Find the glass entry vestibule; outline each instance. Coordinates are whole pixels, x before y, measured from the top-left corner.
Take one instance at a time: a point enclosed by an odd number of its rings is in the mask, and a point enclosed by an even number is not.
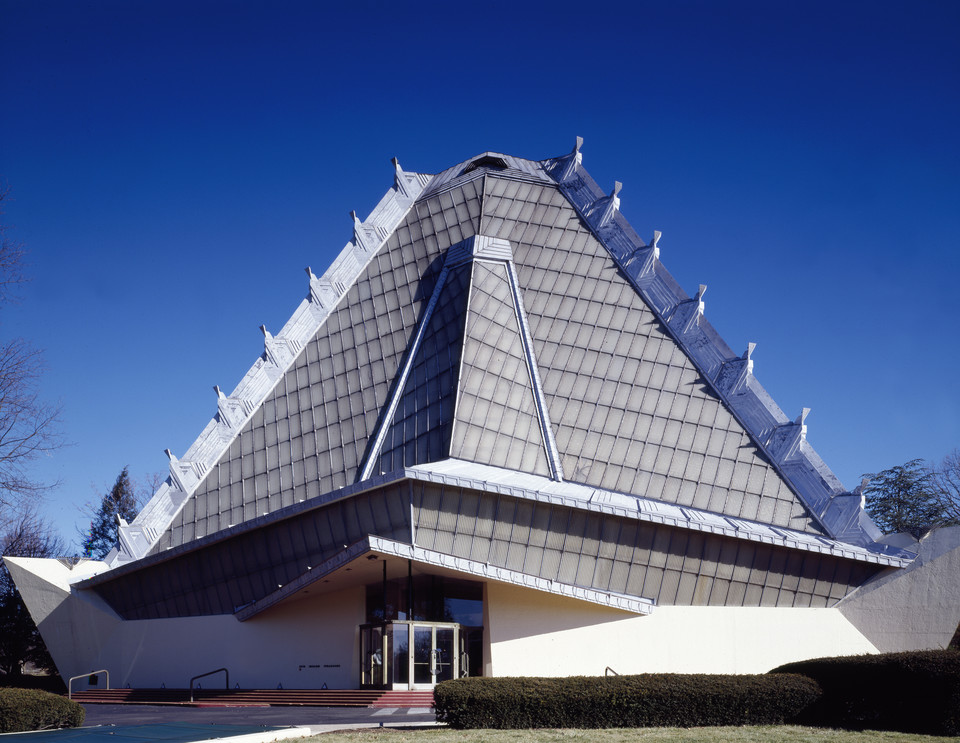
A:
[[[470,666],[469,655],[460,625],[456,623],[409,621],[390,621],[382,623],[362,625],[360,629],[361,671],[361,686],[394,689],[431,689],[439,682],[468,675]]]
[[[414,572],[413,561],[405,561],[406,575],[390,578],[385,559],[382,580],[366,586],[366,623],[360,626],[360,686],[366,688],[397,689],[430,689],[441,681],[468,676],[483,675],[483,587],[481,583],[451,576]]]

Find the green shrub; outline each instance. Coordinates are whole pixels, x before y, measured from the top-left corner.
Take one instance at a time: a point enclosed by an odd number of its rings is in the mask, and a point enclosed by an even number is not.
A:
[[[729,725],[778,724],[793,719],[820,695],[819,689],[813,680],[795,675],[714,675],[646,674],[633,676],[546,678],[471,678],[445,682],[435,687],[434,696],[437,719],[456,728],[586,728],[667,726],[682,727]]]
[[[82,706],[61,696],[38,690],[30,689],[0,688],[0,733],[29,731],[34,730],[80,726],[84,722],[85,712]]]
[[[68,689],[58,674],[42,675],[22,674],[0,675],[0,688],[40,689],[46,691],[56,694],[66,694]]]
[[[815,659],[792,663],[774,669],[771,673],[796,673],[805,675],[817,681],[823,690],[823,696],[802,714],[801,721],[811,725],[857,729],[872,729],[953,736],[960,734],[960,652],[952,650],[935,650]]]

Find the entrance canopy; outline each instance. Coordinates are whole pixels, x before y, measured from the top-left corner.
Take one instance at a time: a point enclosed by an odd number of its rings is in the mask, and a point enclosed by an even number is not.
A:
[[[653,611],[654,601],[605,591],[599,591],[536,577],[472,560],[454,557],[415,546],[373,536],[368,536],[322,564],[312,568],[287,585],[280,587],[269,595],[237,612],[236,617],[242,621],[250,618],[280,602],[320,583],[325,590],[335,590],[346,585],[374,583],[380,579],[381,566],[372,557],[391,557],[409,560],[432,573],[447,573],[506,583],[577,599],[638,614],[648,614]]]

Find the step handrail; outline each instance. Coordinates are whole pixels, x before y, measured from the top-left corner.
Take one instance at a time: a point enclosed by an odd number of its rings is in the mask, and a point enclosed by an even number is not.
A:
[[[615,676],[619,676],[620,674],[610,667],[608,665],[605,670],[605,676],[613,675]]]
[[[194,703],[193,688],[194,682],[202,678],[216,674],[221,672],[225,673],[225,689],[229,690],[229,672],[227,668],[223,667],[196,676],[191,678],[189,683],[190,697],[190,702]]]
[[[109,676],[109,671],[106,669],[100,669],[86,673],[85,673],[72,677],[68,680],[68,699],[72,699],[72,682],[80,678],[87,677],[97,674],[102,673],[106,675],[106,690],[110,691]]]

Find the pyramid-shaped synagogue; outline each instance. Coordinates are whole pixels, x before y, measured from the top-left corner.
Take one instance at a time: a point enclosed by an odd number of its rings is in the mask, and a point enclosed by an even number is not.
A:
[[[521,170],[472,169],[422,197],[390,235],[291,364],[164,533],[156,549],[164,549],[364,480],[408,467],[456,459],[629,494],[818,534],[826,531],[722,399],[556,185]]]
[[[254,635],[273,620],[295,635],[304,623],[323,623],[342,657],[323,684],[408,687],[466,673],[556,672],[563,658],[519,663],[551,631],[544,624],[581,634],[577,646],[596,655],[610,623],[639,622],[655,644],[666,637],[653,618],[668,607],[829,608],[880,571],[908,565],[913,553],[881,543],[856,494],[847,493],[806,440],[805,412],[791,421],[754,378],[751,352],[733,353],[704,318],[703,286],[691,298],[660,262],[659,233],[644,242],[620,213],[619,184],[605,194],[583,168],[579,142],[570,154],[538,162],[488,152],[433,176],[405,172],[395,163],[395,184],[363,223],[354,215],[354,238],[322,277],[309,270],[309,294],[276,336],[265,330],[265,351],[229,396],[217,389],[217,415],[181,459],[169,453],[171,476],[132,525],[121,527],[121,546],[95,574],[73,580],[73,592],[95,594],[123,622],[225,617]],[[418,631],[430,630],[429,657],[457,656],[417,672]],[[850,647],[861,652],[873,646],[851,626],[843,625]],[[619,651],[622,664],[646,669],[637,648]],[[448,652],[441,637],[448,629],[457,632]],[[273,654],[296,653],[274,639]],[[399,632],[403,646],[379,645]],[[300,674],[288,684],[320,684]],[[573,661],[563,672],[587,672]],[[825,631],[811,623],[808,640]]]
[[[839,493],[804,493],[790,472],[829,483],[832,478],[805,443],[802,422],[791,422],[751,386],[750,360],[729,352],[703,318],[701,298],[685,296],[659,262],[659,246],[642,242],[619,213],[619,196],[601,192],[581,167],[578,149],[566,158],[539,163],[488,153],[428,179],[397,170],[395,191],[414,203],[390,225],[395,208],[355,226],[355,239],[324,281],[311,275],[313,329],[300,322],[268,340],[261,364],[276,366],[277,377],[261,400],[235,391],[236,407],[251,412],[232,434],[221,432],[216,459],[185,458],[174,465],[198,481],[179,490],[172,520],[150,524],[158,534],[151,557],[269,520],[285,532],[297,528],[269,516],[297,512],[320,517],[315,540],[303,536],[303,558],[320,562],[370,534],[562,583],[664,603],[726,603],[732,590],[746,603],[828,605],[873,571],[881,555],[864,550],[866,562],[824,560],[819,546],[833,537],[820,504]],[[240,581],[216,597],[198,595],[194,613],[229,610],[267,598]],[[130,616],[179,615],[166,591],[142,606],[119,576],[113,582]],[[269,587],[287,584],[301,574],[293,562],[265,560]],[[819,545],[813,554],[779,554],[769,544],[788,539]],[[650,550],[658,560],[616,559],[625,551]],[[621,509],[635,511],[635,525],[604,516]],[[506,497],[490,490],[523,486],[528,497]],[[715,563],[709,579],[689,558],[692,550],[698,562]],[[722,532],[749,532],[755,539],[723,540]],[[337,503],[335,519],[316,509],[329,500]],[[193,588],[207,595],[221,575]],[[745,574],[722,577],[724,564]],[[605,509],[569,507],[579,500]],[[782,580],[789,561],[796,580]]]

